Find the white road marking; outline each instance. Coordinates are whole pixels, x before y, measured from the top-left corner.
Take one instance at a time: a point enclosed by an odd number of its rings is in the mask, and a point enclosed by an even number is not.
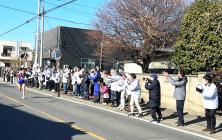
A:
[[[60,96],[61,97],[56,97],[52,95],[47,94],[40,91],[37,91],[30,89],[27,90],[34,92],[48,96],[49,96],[59,99],[71,102],[78,104],[87,106],[98,109],[113,113],[124,116],[128,117],[128,115],[126,114],[121,113],[114,111],[102,108],[88,104],[77,102],[79,101],[75,101],[68,99],[66,99]],[[184,130],[177,128],[173,127],[158,123],[154,125],[157,125],[167,128],[181,132],[192,135],[203,138],[211,140],[217,140],[217,139],[203,135],[192,132],[186,131],[188,130]],[[134,117],[130,117],[147,123],[154,124],[148,120],[147,120],[140,118]]]
[[[66,99],[60,96],[61,97],[56,97],[52,95],[44,93],[44,92],[34,90],[30,89],[27,88],[27,90],[41,94],[52,97],[62,100],[68,101],[71,102],[78,104],[87,106],[98,109],[102,110],[116,114],[123,116],[129,117],[127,116],[129,115],[125,114],[114,111],[98,107],[88,104],[82,103],[68,99]],[[217,140],[217,139],[203,135],[192,132],[190,132],[186,130],[184,130],[177,128],[162,124],[158,123],[154,125],[157,125],[167,128],[181,132],[192,135],[202,138],[212,140]],[[134,117],[130,117],[147,123],[154,124],[148,120],[147,120],[140,118]]]

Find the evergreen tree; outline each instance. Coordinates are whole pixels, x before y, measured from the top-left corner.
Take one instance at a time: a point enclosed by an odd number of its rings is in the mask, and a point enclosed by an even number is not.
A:
[[[196,0],[187,10],[185,14],[181,23],[180,30],[180,36],[174,46],[175,52],[173,56],[173,61],[181,68],[185,70],[190,73],[195,73],[199,71],[210,71],[214,69],[220,69],[222,66],[222,2],[218,0]]]

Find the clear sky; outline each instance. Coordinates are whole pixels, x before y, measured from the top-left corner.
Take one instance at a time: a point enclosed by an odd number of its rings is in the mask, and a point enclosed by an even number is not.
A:
[[[45,18],[45,31],[46,31],[57,26],[64,26],[82,28],[91,28],[90,24],[93,18],[95,18],[96,11],[105,4],[106,0],[77,0],[70,4],[50,12],[45,15],[48,16],[62,19],[76,22],[77,23],[85,23],[83,24],[76,24],[68,22],[55,20],[56,19]],[[28,11],[33,13],[37,13],[38,0],[0,0],[0,34],[1,34],[21,24],[31,18],[35,16],[30,14],[17,11],[1,7],[2,6],[6,6],[23,10]],[[35,37],[36,31],[36,20],[35,20],[11,32],[6,34],[7,35],[0,36],[0,40],[6,40],[19,41],[21,40],[25,42],[31,42],[34,48]],[[71,0],[45,0],[45,10],[48,10]]]

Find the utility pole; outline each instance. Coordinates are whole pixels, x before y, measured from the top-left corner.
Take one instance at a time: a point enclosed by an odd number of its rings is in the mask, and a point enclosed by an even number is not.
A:
[[[21,65],[20,60],[21,62],[20,57],[20,48],[22,44],[22,40],[18,41],[17,40],[16,51],[16,56],[17,58],[16,67],[18,66],[19,68]]]
[[[33,67],[37,67],[38,66],[42,67],[43,63],[42,61],[43,55],[43,47],[45,46],[43,46],[44,30],[44,15],[47,13],[57,9],[73,2],[77,0],[72,0],[63,4],[57,6],[53,8],[46,11],[44,9],[44,1],[46,0],[38,0],[38,7],[37,24],[36,40],[35,49],[35,58],[34,62]],[[41,34],[41,39],[40,37]],[[41,29],[41,33],[40,31]]]
[[[100,51],[100,69],[102,69],[102,63],[103,51],[103,42],[101,42]],[[102,39],[102,41],[103,41],[103,40]]]
[[[41,0],[38,0],[38,9],[37,14],[38,12],[37,19],[37,26],[36,37],[35,52],[35,58],[33,67],[37,67],[38,65],[38,60],[39,56],[38,58],[39,50],[39,46],[40,40],[39,40],[40,26],[40,20],[41,16],[40,13],[41,7],[40,9],[41,5]]]
[[[43,67],[43,47],[44,33],[44,13],[45,15],[44,11],[45,13],[44,8],[44,0],[42,0],[41,3],[42,12],[41,13],[42,18],[41,19],[42,24],[41,39],[40,55],[40,61],[39,59],[40,63],[40,65],[39,63],[40,67]]]

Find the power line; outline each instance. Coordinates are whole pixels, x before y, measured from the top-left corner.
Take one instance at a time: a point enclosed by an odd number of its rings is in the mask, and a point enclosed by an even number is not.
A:
[[[18,11],[29,14],[36,15],[36,16],[35,16],[19,25],[1,34],[0,35],[1,36],[2,36],[21,27],[29,23],[35,19],[37,17],[37,14],[32,12],[27,11],[15,8],[3,5],[0,4],[0,7],[2,7],[13,10]],[[79,23],[74,21],[62,19],[49,16],[45,16],[45,17],[57,20],[68,22],[75,24],[78,24],[89,25],[91,24],[83,23]],[[66,5],[68,3],[65,3],[65,4],[57,6],[49,10],[48,10],[45,12],[43,13],[45,14],[51,11],[61,7],[62,6]],[[74,1],[76,0],[72,0]]]
[[[38,14],[31,12],[19,9],[7,6],[3,5],[0,4],[0,7],[2,7],[13,10],[18,11],[29,14],[36,15]]]
[[[0,4],[0,7],[2,7],[13,10],[25,13],[34,15],[38,15],[37,14],[29,11],[19,9],[7,6],[3,5]],[[48,18],[54,19],[58,20],[72,23],[77,24],[78,24],[91,25],[86,23],[81,23],[69,20],[58,18],[50,16],[45,16]]]
[[[63,19],[58,18],[49,16],[44,16],[51,19],[53,19],[62,21],[69,22],[75,24],[81,24],[86,25],[90,25],[92,24],[82,23],[81,23],[69,20]]]
[[[80,4],[75,3],[75,5],[79,5],[80,6],[89,8],[94,9],[98,10],[96,9],[98,8],[93,7]]]
[[[82,15],[87,17],[91,17],[93,15],[93,14],[82,11],[77,10],[70,8],[66,7],[62,7],[65,9],[77,12]],[[50,5],[52,5],[56,6],[58,5],[48,2],[44,2]],[[91,16],[89,16],[90,14]]]
[[[48,13],[49,12],[64,6],[69,4],[77,0],[73,0],[71,1],[70,1],[60,5],[58,5],[55,7],[44,12],[44,14]]]
[[[15,8],[10,7],[8,6],[0,5],[2,7],[18,11],[30,14],[34,14],[37,16],[35,16],[19,25],[1,34],[0,35],[1,36],[2,36],[21,27],[29,23],[37,17],[38,16],[34,13],[22,10]],[[72,1],[65,3],[61,5],[57,5],[57,6],[44,12],[43,14],[45,15],[45,14],[54,10],[61,7],[73,2],[77,0],[72,0]],[[89,25],[91,24],[80,23],[72,21],[62,19],[53,17],[45,16],[52,19],[54,19],[63,21],[70,22],[76,24],[80,24]]]
[[[25,13],[34,15],[38,15],[36,13],[30,12],[28,11],[15,8],[3,5],[0,4],[0,7],[2,7],[13,10]],[[86,23],[81,23],[69,20],[58,18],[50,16],[44,16],[51,19],[53,19],[62,21],[69,22],[75,24],[80,24],[87,25],[91,25]]]
[[[74,5],[78,5],[82,7],[88,7],[86,8],[96,9],[97,11],[97,8],[95,7],[84,5],[76,3],[74,3]],[[56,0],[59,1],[67,2],[68,1],[62,0]]]
[[[15,27],[1,34],[0,35],[1,36],[5,35],[6,34],[19,28],[29,23],[34,20],[37,16],[34,17],[30,19]]]

